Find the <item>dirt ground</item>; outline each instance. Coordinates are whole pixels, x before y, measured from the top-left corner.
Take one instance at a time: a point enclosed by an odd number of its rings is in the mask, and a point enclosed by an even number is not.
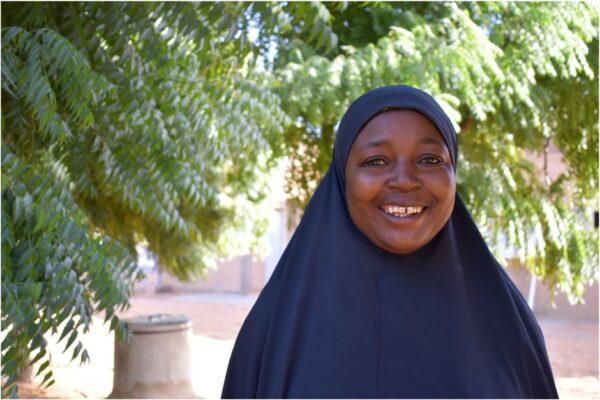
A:
[[[191,343],[192,359],[192,387],[200,398],[219,398],[220,392],[233,342],[242,323],[256,297],[224,294],[172,294],[140,294],[131,299],[132,307],[122,317],[160,313],[171,314],[186,314],[192,321],[193,338]],[[561,399],[600,399],[598,329],[598,321],[540,320]],[[70,362],[69,357],[62,353],[62,349],[50,343],[56,384],[49,389],[41,390],[36,383],[20,385],[21,398],[105,398],[112,392],[113,374],[114,337],[98,319],[91,331],[84,336],[84,344],[88,349],[92,362],[83,366]]]

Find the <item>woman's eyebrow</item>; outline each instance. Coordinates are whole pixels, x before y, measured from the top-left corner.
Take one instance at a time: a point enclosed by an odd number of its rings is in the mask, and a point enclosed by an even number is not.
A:
[[[378,147],[386,145],[390,145],[391,143],[389,140],[385,139],[376,139],[378,140],[373,140],[366,143],[365,146],[365,147],[369,148],[374,147]]]
[[[418,138],[416,142],[420,144],[433,144],[437,145],[441,147],[446,147],[445,143],[438,139],[429,137],[422,137]],[[382,146],[391,145],[390,140],[386,139],[378,139],[367,142],[364,146],[366,148],[380,147]]]
[[[437,139],[428,137],[422,137],[418,139],[417,138],[417,143],[424,144],[434,144],[438,145],[442,147],[446,147],[444,142],[441,141]]]

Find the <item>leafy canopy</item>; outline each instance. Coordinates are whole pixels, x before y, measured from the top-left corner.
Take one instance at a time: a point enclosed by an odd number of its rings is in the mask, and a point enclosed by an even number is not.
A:
[[[92,314],[100,312],[123,335],[116,312],[127,305],[135,280],[140,278],[135,261],[135,243],[146,242],[161,267],[184,280],[200,275],[218,256],[241,254],[258,248],[266,227],[268,182],[266,173],[273,163],[268,154],[289,120],[281,108],[279,99],[268,87],[266,70],[257,59],[268,51],[268,42],[249,39],[257,31],[259,37],[287,32],[332,46],[332,35],[324,20],[327,10],[320,4],[294,3],[271,6],[259,3],[97,3],[93,2],[39,3],[2,3],[2,333],[3,375],[9,377],[2,394],[16,396],[15,378],[31,357],[47,386],[53,383],[44,334],[56,332],[82,363],[89,359],[78,335],[88,330]],[[322,25],[315,34],[310,30],[314,22]]]
[[[598,12],[595,3],[476,2],[454,3],[349,3],[343,9],[329,3],[333,30],[340,42],[336,51],[326,52],[299,41],[283,43],[274,86],[282,101],[282,107],[294,122],[284,132],[287,153],[291,157],[287,186],[292,205],[301,211],[330,162],[336,124],[351,101],[369,89],[387,84],[410,84],[432,93],[448,112],[459,130],[458,190],[489,242],[500,257],[504,247],[512,248],[516,258],[552,287],[566,291],[574,301],[582,294],[585,284],[597,279],[598,235],[593,227],[591,207],[597,207],[598,175]],[[534,156],[543,157],[552,145],[557,147],[567,165],[559,177],[551,179],[547,170],[536,169],[531,161]]]

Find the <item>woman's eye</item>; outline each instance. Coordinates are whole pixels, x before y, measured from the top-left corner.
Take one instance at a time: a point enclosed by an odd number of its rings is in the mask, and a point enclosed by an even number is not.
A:
[[[381,166],[386,164],[384,160],[380,158],[374,158],[368,160],[363,163],[364,166]]]
[[[439,164],[443,162],[442,160],[437,157],[429,156],[428,156],[421,159],[421,163],[428,164]]]

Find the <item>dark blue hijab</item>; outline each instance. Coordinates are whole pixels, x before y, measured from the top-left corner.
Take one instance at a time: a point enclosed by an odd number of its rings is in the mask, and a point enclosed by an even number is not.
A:
[[[222,395],[226,398],[555,398],[557,394],[541,331],[525,301],[491,253],[460,198],[456,195],[455,207],[446,225],[428,244],[412,253],[404,255],[392,254],[377,247],[356,228],[349,216],[345,200],[344,170],[350,147],[363,126],[375,115],[387,109],[408,109],[420,112],[432,121],[444,138],[456,169],[457,151],[456,134],[448,117],[434,99],[423,91],[407,86],[390,86],[369,91],[353,103],[340,122],[331,166],[311,199],[302,219],[271,277],[241,328],[232,353]]]

